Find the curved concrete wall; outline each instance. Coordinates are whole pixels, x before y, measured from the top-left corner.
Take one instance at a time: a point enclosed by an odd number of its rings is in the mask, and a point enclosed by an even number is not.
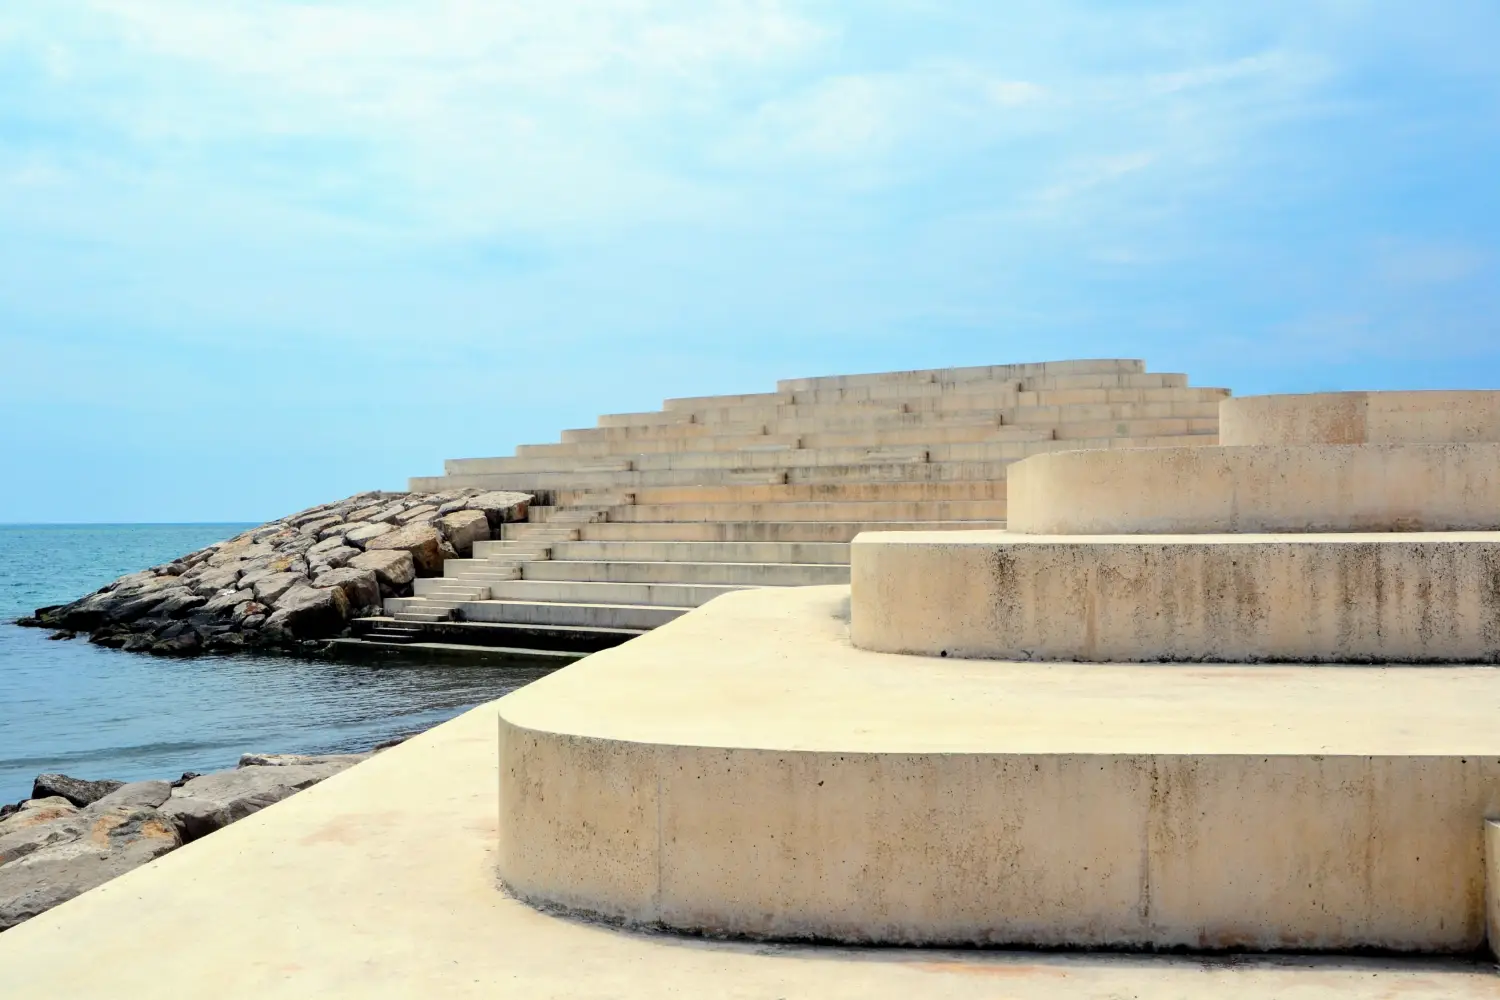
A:
[[[857,647],[884,652],[1004,660],[1284,662],[1495,662],[1500,659],[1500,533],[1087,536],[1028,535],[999,532],[862,533],[851,545],[852,639]]]
[[[749,591],[728,595],[637,641],[594,655],[499,702],[500,876],[520,898],[632,923],[716,935],[879,943],[1296,949],[1371,947],[1465,952],[1483,942],[1485,919],[1483,817],[1500,806],[1500,746],[1492,725],[1497,682],[1488,670],[1411,670],[990,664],[867,653],[848,646],[840,617],[844,587]]]
[[[1028,534],[1228,533],[1241,532],[1380,532],[1500,530],[1500,444],[1451,444],[1443,445],[1358,445],[1210,447],[1067,452],[1031,457],[1011,467],[1007,531]]]
[[[1402,443],[1500,442],[1500,391],[1397,391],[1393,392],[1353,392],[1254,396],[1225,399],[1220,405],[1220,445],[1284,445]]]

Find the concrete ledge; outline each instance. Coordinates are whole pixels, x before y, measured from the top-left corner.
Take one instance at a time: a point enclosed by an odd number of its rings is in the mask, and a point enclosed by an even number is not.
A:
[[[1500,530],[1500,444],[1201,447],[1055,453],[1028,458],[1010,468],[1007,531],[1028,534],[1074,534]]]
[[[1014,660],[1288,662],[1494,662],[1500,659],[1500,533],[1023,536],[1006,532],[864,533],[852,542],[853,642],[861,648],[885,652]]]
[[[1394,391],[1272,395],[1225,399],[1220,405],[1220,443],[1224,445],[1276,445],[1484,442],[1500,442],[1500,391]]]
[[[1378,669],[1167,667],[991,664],[866,653],[845,639],[843,588],[803,588],[730,594],[625,647],[603,652],[519,691],[500,705],[501,874],[522,897],[628,921],[714,934],[888,943],[1295,949],[1370,947],[1465,952],[1485,941],[1484,816],[1500,802],[1500,673],[1484,668]]]

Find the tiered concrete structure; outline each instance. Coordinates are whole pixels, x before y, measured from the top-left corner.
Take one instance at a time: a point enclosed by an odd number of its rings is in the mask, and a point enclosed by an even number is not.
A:
[[[1497,447],[1465,412],[1489,412],[1494,393],[1447,410],[1441,398],[1367,398],[1361,432],[1377,444],[1328,445],[1317,438],[1347,399],[1229,400],[1224,409],[1283,407],[1279,444],[1199,449],[1098,450],[1034,457],[1012,469],[1012,532],[869,532],[853,541],[851,586],[732,594],[652,635],[546,678],[501,703],[501,877],[522,898],[640,923],[715,934],[890,943],[1281,949],[1382,949],[1461,953],[1480,947],[1500,906],[1500,841],[1486,821],[1500,814],[1500,674],[1491,666],[1500,651],[1500,511],[1483,507]],[[1328,534],[1328,527],[1401,527],[1414,515],[1424,528],[1479,527],[1485,530]],[[1296,522],[1298,512],[1323,532],[1224,534],[1227,528]],[[1420,444],[1405,443],[1401,422],[1372,419],[1405,406]],[[1413,493],[1402,478],[1413,468],[1448,470]],[[1464,445],[1432,444],[1439,427],[1463,428]],[[1110,534],[1026,535],[1034,524]],[[1114,534],[1147,526],[1184,534]],[[1369,661],[1448,666],[1354,666]]]
[[[1216,443],[1218,405],[1228,390],[1189,387],[1186,375],[1147,372],[1141,361],[1110,359],[926,370],[782,381],[772,393],[667,400],[661,411],[602,416],[596,428],[564,431],[561,443],[521,446],[514,457],[447,461],[445,476],[413,479],[412,489],[433,491],[462,486],[520,490],[537,495],[528,523],[505,526],[502,540],[477,544],[473,560],[448,560],[442,579],[417,581],[416,597],[386,602],[395,622],[380,622],[382,635],[454,629],[436,625],[454,617],[493,628],[467,631],[497,645],[568,643],[589,651],[638,635],[733,589],[848,583],[849,541],[861,531],[1000,528],[1006,521],[1006,469],[1028,456],[1083,447],[1108,449]]]

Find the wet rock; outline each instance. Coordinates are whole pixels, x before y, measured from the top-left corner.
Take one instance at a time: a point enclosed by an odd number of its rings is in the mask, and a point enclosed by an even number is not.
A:
[[[390,587],[400,587],[410,584],[415,577],[415,565],[410,552],[403,550],[371,550],[363,553],[350,560],[349,567],[373,571],[379,582]]]
[[[366,545],[366,552],[400,550],[410,553],[418,576],[436,576],[442,569],[441,536],[434,527],[424,524],[412,524],[368,541]]]
[[[70,640],[76,638],[77,632],[73,630],[60,630],[48,636],[49,640]]]
[[[85,807],[124,786],[124,782],[110,779],[88,781],[57,773],[45,773],[37,776],[33,784],[31,799],[42,799],[55,796],[60,797],[79,807]]]
[[[202,645],[202,637],[195,631],[188,630],[158,641],[151,645],[150,652],[156,655],[167,656],[180,656],[191,655],[199,650]]]
[[[158,616],[181,617],[205,605],[208,599],[189,590],[174,591],[155,606],[152,610],[152,614]]]

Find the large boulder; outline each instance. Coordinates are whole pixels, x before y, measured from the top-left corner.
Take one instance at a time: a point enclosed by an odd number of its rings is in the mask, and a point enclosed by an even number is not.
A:
[[[442,516],[436,523],[438,530],[453,547],[458,557],[468,558],[472,555],[474,542],[487,540],[492,536],[487,515],[481,510],[460,510]]]
[[[529,505],[534,498],[532,495],[511,491],[490,491],[467,499],[465,508],[484,512],[491,526],[496,529],[500,524],[525,520]]]
[[[315,639],[331,637],[342,631],[348,620],[350,608],[349,602],[343,591],[337,587],[319,588],[306,583],[299,583],[280,596],[274,603],[274,611],[265,624],[268,629],[284,629],[298,639]]]
[[[54,822],[58,838],[0,866],[0,932],[16,925],[177,848],[182,842],[176,827],[153,808],[126,805],[103,809],[91,809]]]
[[[277,605],[281,598],[298,585],[306,582],[306,578],[300,573],[284,572],[286,573],[273,573],[256,580],[253,585],[254,599],[262,604]]]
[[[415,577],[415,565],[410,552],[402,550],[370,550],[352,558],[349,563],[349,567],[374,571],[379,582],[389,587],[397,588],[410,584]]]
[[[418,521],[427,523],[437,518],[437,505],[427,504],[422,504],[406,510],[396,515],[394,519],[397,524],[403,526]]]
[[[373,571],[351,567],[329,569],[314,578],[313,586],[319,588],[336,587],[342,591],[352,609],[365,609],[379,606],[380,600],[380,590],[376,575]]]
[[[366,552],[400,550],[410,553],[418,576],[434,576],[441,573],[442,565],[441,545],[443,540],[437,529],[428,524],[417,523],[405,526],[370,540],[366,544]]]
[[[344,538],[344,544],[358,548],[366,548],[369,541],[389,533],[395,530],[395,526],[389,523],[382,522],[362,525],[347,532]]]
[[[310,573],[315,576],[329,569],[335,569],[345,566],[352,558],[360,553],[359,549],[346,546],[340,546],[335,548],[323,550],[314,554],[310,552]]]
[[[32,800],[60,797],[81,808],[87,806],[124,786],[124,782],[110,779],[96,780],[84,780],[57,773],[44,773],[37,776],[33,783]]]
[[[316,763],[289,764],[281,766],[247,766],[236,770],[205,775],[191,779],[174,790],[161,811],[176,827],[185,842],[208,834],[344,770],[356,761],[330,758]]]

